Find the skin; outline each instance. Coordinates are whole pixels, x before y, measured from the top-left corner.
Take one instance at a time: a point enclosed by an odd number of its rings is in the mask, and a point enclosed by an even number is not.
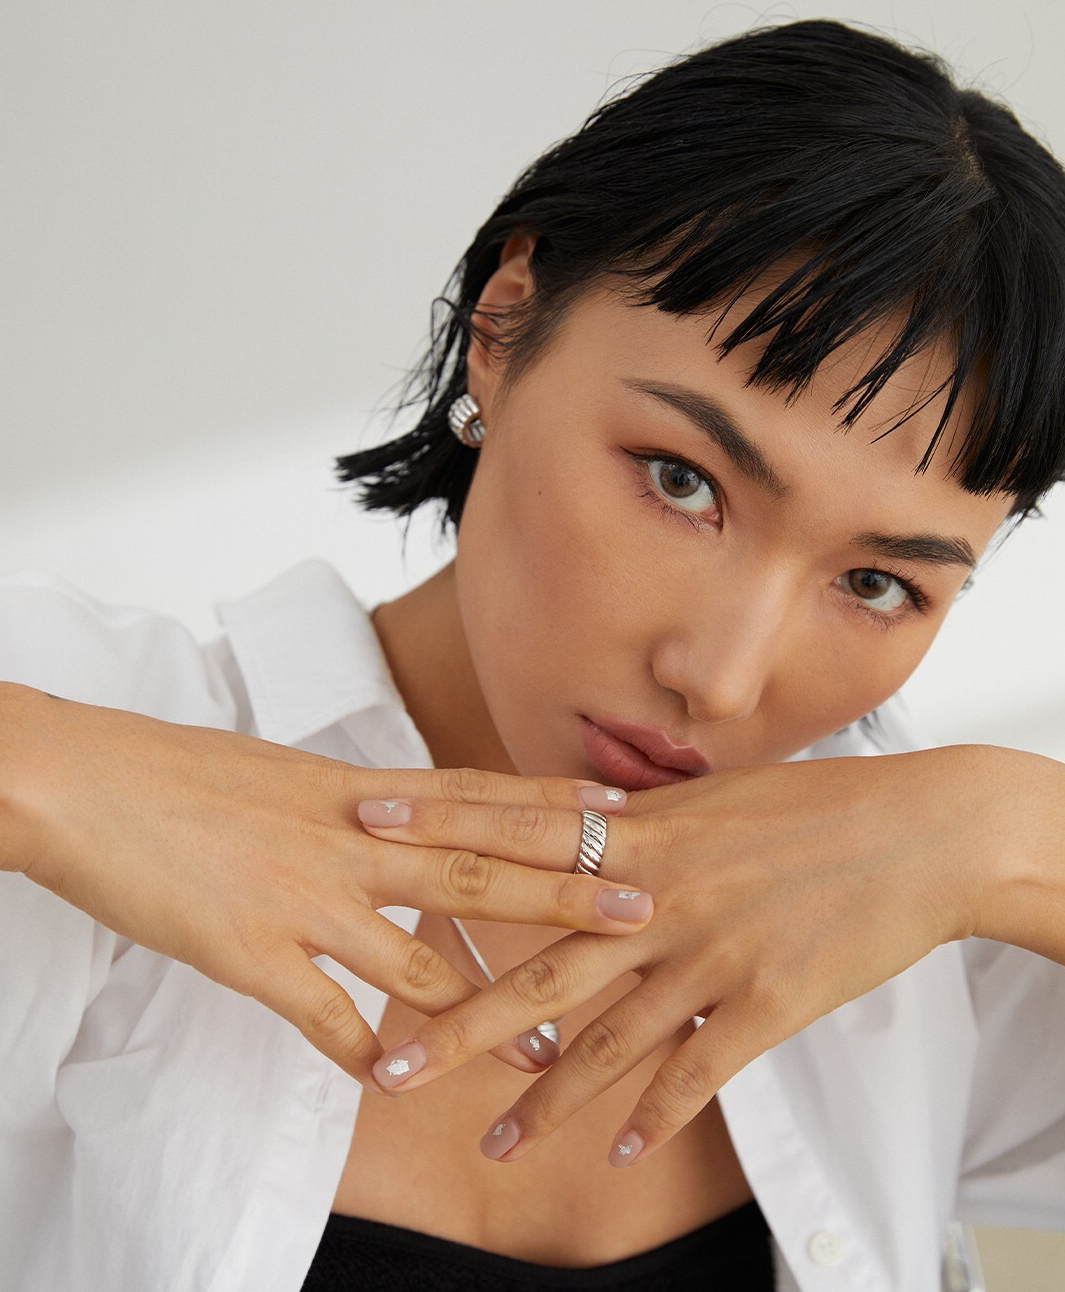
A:
[[[893,556],[889,570],[924,589],[919,611],[886,575],[872,590],[894,606],[884,618],[847,575],[884,564],[868,534],[936,530],[980,553],[1008,510],[1009,499],[966,496],[939,458],[925,476],[914,475],[935,410],[876,440],[938,377],[936,353],[902,371],[860,425],[840,434],[831,405],[884,340],[874,332],[842,350],[797,401],[743,386],[753,351],[722,362],[704,340],[709,319],[674,319],[630,305],[602,286],[588,289],[533,367],[512,378],[495,348],[470,350],[468,380],[489,429],[451,567],[375,617],[398,685],[438,764],[485,771],[366,769],[251,738],[53,698],[26,685],[0,682],[0,868],[18,871],[122,934],[265,1003],[371,1090],[400,1044],[425,1062],[360,1111],[336,1206],[519,1256],[562,1264],[615,1259],[666,1240],[734,1207],[749,1194],[713,1094],[747,1062],[827,1011],[884,982],[945,941],[974,934],[1014,943],[1065,963],[1065,772],[1052,760],[983,747],[792,764],[775,761],[864,714],[898,686],[926,650],[966,570]],[[582,794],[593,777],[578,714],[658,725],[706,755],[715,772],[630,797],[610,826],[602,879],[573,875]],[[771,468],[757,482],[677,412],[693,396],[718,399]],[[488,321],[530,292],[527,239],[509,244],[481,302]],[[339,984],[312,961],[323,952],[390,997],[378,1039]],[[545,1018],[563,1018],[565,1052],[549,1067],[521,1049],[521,1035]],[[476,939],[500,980],[484,990],[446,916],[477,920]],[[607,916],[608,893],[636,889],[652,899],[636,921]],[[366,802],[406,800],[408,824],[369,825]],[[424,912],[412,939],[377,912],[397,904]],[[683,466],[666,475],[640,459],[680,456],[716,480],[717,493]],[[502,1173],[474,1149],[481,1129],[484,1156],[524,1164]],[[684,511],[675,495],[695,490],[701,505]]]
[[[707,757],[714,775],[632,796],[624,817],[612,823],[605,872],[653,892],[656,912],[648,928],[622,943],[537,929],[479,923],[478,944],[495,968],[515,967],[494,987],[415,1031],[426,1066],[391,1094],[422,1086],[539,1018],[564,1014],[628,970],[643,982],[572,1041],[565,1056],[500,1116],[520,1138],[502,1160],[515,1161],[654,1050],[685,1018],[709,1013],[709,1021],[662,1066],[614,1140],[613,1165],[645,1160],[708,1102],[720,1084],[764,1049],[912,964],[942,942],[980,932],[1065,960],[1061,923],[1062,766],[1045,759],[977,747],[883,758],[778,766],[779,761],[866,715],[896,691],[922,659],[970,570],[964,563],[886,557],[861,535],[942,535],[979,556],[1012,510],[1009,496],[965,493],[941,451],[924,474],[915,470],[940,415],[936,400],[881,439],[944,376],[947,353],[933,352],[907,364],[854,426],[841,432],[834,404],[868,367],[887,333],[867,332],[839,350],[795,400],[744,383],[756,355],[749,345],[724,358],[705,341],[712,317],[678,318],[632,304],[607,285],[591,287],[565,318],[547,350],[513,381],[492,346],[471,346],[467,379],[488,430],[459,532],[457,560],[432,581],[378,612],[375,622],[408,707],[438,760],[526,777],[600,778],[582,744],[580,714],[652,724]],[[412,800],[412,822],[376,835],[568,870],[576,853],[576,814],[536,782],[485,779],[475,807]],[[750,478],[670,401],[632,383],[716,400],[773,469],[777,485]],[[489,322],[532,292],[529,239],[511,240],[480,304]],[[676,475],[699,509],[664,488],[644,458],[687,462],[707,483]],[[852,571],[883,571],[870,599]],[[970,406],[962,400],[944,440],[963,432]],[[527,804],[524,818],[483,810],[497,803]],[[635,1130],[637,1151],[618,1159],[618,1142]],[[980,805],[959,819],[958,802]]]
[[[863,336],[819,372],[807,393],[790,405],[774,392],[744,385],[754,355],[748,346],[721,362],[706,344],[708,321],[628,305],[615,291],[591,290],[572,312],[547,351],[517,382],[507,384],[505,363],[479,346],[470,347],[467,381],[489,428],[459,529],[457,559],[429,582],[377,611],[374,621],[403,697],[439,766],[600,780],[581,743],[579,714],[620,717],[665,728],[680,742],[698,747],[717,771],[780,761],[870,712],[897,690],[923,657],[970,570],[962,566],[888,562],[889,571],[918,583],[929,604],[880,614],[838,582],[849,570],[885,562],[850,539],[869,531],[960,534],[978,555],[1010,512],[1009,497],[975,498],[951,480],[944,460],[920,476],[913,471],[939,418],[938,403],[871,445],[939,372],[925,361],[912,363],[850,432],[841,434],[832,404],[868,366],[877,336]],[[789,487],[785,499],[743,476],[680,412],[627,386],[633,377],[711,395],[726,407]],[[706,471],[718,485],[719,503],[700,516],[670,506],[635,453],[673,454]],[[533,292],[529,238],[511,240],[479,304],[486,320],[494,319]],[[483,930],[483,935],[512,946],[513,929]]]

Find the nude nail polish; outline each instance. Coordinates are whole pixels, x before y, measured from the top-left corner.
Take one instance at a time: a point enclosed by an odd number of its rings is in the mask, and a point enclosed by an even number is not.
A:
[[[357,804],[358,819],[365,825],[376,827],[394,827],[407,824],[411,820],[412,810],[409,802],[402,800],[363,800]]]
[[[601,786],[584,786],[577,789],[577,795],[582,807],[606,814],[622,812],[627,801],[627,792],[620,788]]]
[[[552,1064],[559,1058],[561,1051],[558,1045],[536,1029],[532,1029],[516,1037],[516,1043],[523,1054],[537,1063],[547,1067]]]
[[[483,1155],[492,1160],[499,1160],[519,1142],[520,1132],[514,1118],[504,1117],[495,1123],[483,1137],[480,1142],[480,1149]]]
[[[382,1089],[389,1090],[400,1085],[423,1068],[427,1061],[426,1051],[419,1041],[411,1041],[387,1051],[373,1066],[373,1078]]]
[[[601,913],[613,920],[625,922],[642,922],[650,918],[653,911],[653,901],[650,894],[636,890],[602,890],[597,896],[597,906]]]
[[[608,1160],[612,1166],[621,1168],[630,1165],[638,1156],[644,1146],[644,1142],[642,1138],[637,1132],[630,1130],[618,1138],[609,1153]]]

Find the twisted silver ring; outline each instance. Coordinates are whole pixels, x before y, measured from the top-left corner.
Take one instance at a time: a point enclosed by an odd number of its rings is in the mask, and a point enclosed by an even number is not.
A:
[[[574,873],[597,876],[602,861],[607,835],[607,817],[593,810],[586,809],[581,811],[582,821],[582,831],[579,854]]]

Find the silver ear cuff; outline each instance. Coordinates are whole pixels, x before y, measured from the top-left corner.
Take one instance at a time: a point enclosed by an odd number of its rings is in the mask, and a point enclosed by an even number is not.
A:
[[[479,448],[484,441],[486,429],[480,419],[480,407],[469,393],[464,393],[453,402],[448,411],[448,423],[451,430],[463,445],[469,448]]]

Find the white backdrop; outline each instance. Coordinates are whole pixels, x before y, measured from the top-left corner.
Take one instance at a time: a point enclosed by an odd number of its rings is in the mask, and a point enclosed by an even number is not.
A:
[[[935,49],[990,91],[1008,98],[1025,122],[1065,156],[1065,98],[1060,75],[1065,13],[1050,0],[947,0],[797,4],[768,9],[680,0],[496,0],[209,3],[120,2],[84,5],[8,0],[0,52],[0,83],[8,100],[0,185],[4,302],[0,349],[0,569],[49,568],[104,599],[148,604],[180,616],[201,637],[214,632],[212,602],[247,590],[308,553],[327,556],[370,603],[400,591],[444,559],[427,523],[415,526],[403,562],[394,524],[360,517],[330,479],[330,458],[381,432],[380,409],[426,332],[429,305],[474,231],[522,166],[578,123],[616,81],[763,19],[839,16]],[[1059,642],[1065,628],[1065,499],[1052,497],[1046,521],[1028,523],[988,565],[906,692],[919,726],[931,740],[985,739],[1065,756],[1065,690]]]

